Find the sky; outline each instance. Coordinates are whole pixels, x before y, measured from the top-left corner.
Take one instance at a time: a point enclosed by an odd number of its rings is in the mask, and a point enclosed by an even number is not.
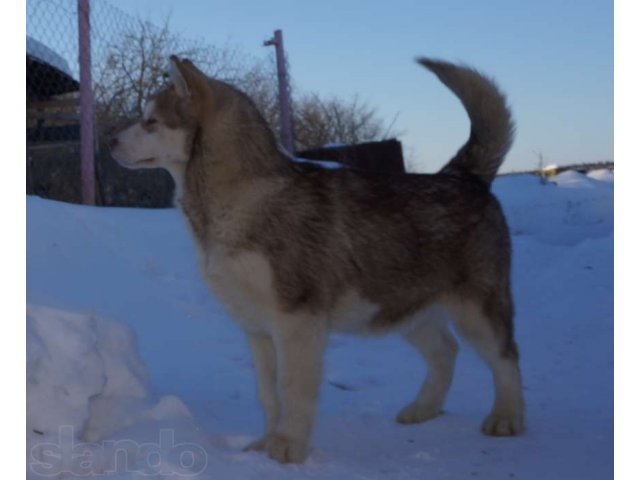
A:
[[[169,16],[171,31],[188,38],[193,37],[215,45],[232,44],[247,54],[262,57],[273,54],[273,49],[261,45],[277,29],[283,30],[292,83],[297,90],[337,96],[348,99],[355,95],[376,108],[387,124],[397,117],[392,129],[400,131],[406,158],[414,171],[431,172],[440,168],[467,139],[469,121],[457,99],[429,73],[413,61],[417,55],[426,55],[469,64],[490,75],[507,95],[517,126],[516,141],[503,167],[502,172],[536,168],[541,158],[545,165],[613,160],[613,2],[601,0],[499,0],[487,1],[465,0],[341,0],[305,1],[283,0],[107,0],[111,5],[157,23]]]

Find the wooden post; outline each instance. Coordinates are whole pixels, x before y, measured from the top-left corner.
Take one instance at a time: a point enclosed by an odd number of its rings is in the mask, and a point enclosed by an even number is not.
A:
[[[263,46],[275,46],[276,54],[277,71],[279,92],[279,101],[280,137],[281,143],[285,150],[293,155],[295,154],[294,141],[291,114],[292,116],[291,103],[289,92],[288,74],[287,69],[283,41],[282,31],[279,29],[274,32],[274,37],[264,42]]]
[[[87,205],[95,205],[95,181],[94,138],[94,113],[91,68],[90,11],[89,0],[78,0],[78,32],[80,83],[80,122],[81,144],[81,180],[82,202]]]

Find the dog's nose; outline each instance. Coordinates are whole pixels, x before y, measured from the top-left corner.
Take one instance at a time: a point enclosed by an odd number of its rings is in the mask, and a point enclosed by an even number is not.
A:
[[[112,136],[108,141],[108,145],[109,149],[113,150],[118,144],[118,140],[117,136]]]

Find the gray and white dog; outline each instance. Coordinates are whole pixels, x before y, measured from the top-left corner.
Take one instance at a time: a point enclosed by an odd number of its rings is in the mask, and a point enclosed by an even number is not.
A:
[[[452,379],[458,345],[448,326],[449,317],[460,336],[474,347],[493,372],[496,402],[481,426],[487,435],[511,436],[523,432],[524,401],[513,327],[514,312],[510,287],[510,235],[500,205],[490,191],[491,184],[512,143],[513,124],[504,98],[493,82],[471,68],[422,57],[418,62],[434,73],[461,101],[471,120],[470,138],[438,174],[389,175],[345,169],[331,170],[293,161],[281,151],[273,133],[250,99],[231,85],[207,77],[191,61],[171,57],[170,85],[148,101],[141,120],[118,134],[111,142],[112,156],[127,168],[166,168],[176,182],[176,202],[185,216],[198,248],[200,270],[212,292],[228,309],[246,332],[257,372],[257,391],[266,416],[266,434],[246,448],[263,450],[280,462],[302,462],[307,456],[327,339],[331,331],[358,333],[400,332],[423,356],[430,370],[415,400],[397,414],[398,423],[420,423],[439,415]]]

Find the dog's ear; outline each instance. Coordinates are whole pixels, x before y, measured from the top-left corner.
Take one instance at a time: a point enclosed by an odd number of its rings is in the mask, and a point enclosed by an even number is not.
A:
[[[196,98],[204,99],[209,90],[209,78],[202,72],[189,60],[181,60],[173,54],[170,58],[169,76],[178,95],[182,98],[192,100]]]
[[[187,67],[193,70],[194,71],[202,74],[202,73],[189,58],[185,58],[182,60],[182,64]]]
[[[181,63],[179,59],[173,54],[170,58],[169,73],[169,77],[178,95],[183,98],[190,98],[190,92],[186,80],[183,75],[181,69]]]

